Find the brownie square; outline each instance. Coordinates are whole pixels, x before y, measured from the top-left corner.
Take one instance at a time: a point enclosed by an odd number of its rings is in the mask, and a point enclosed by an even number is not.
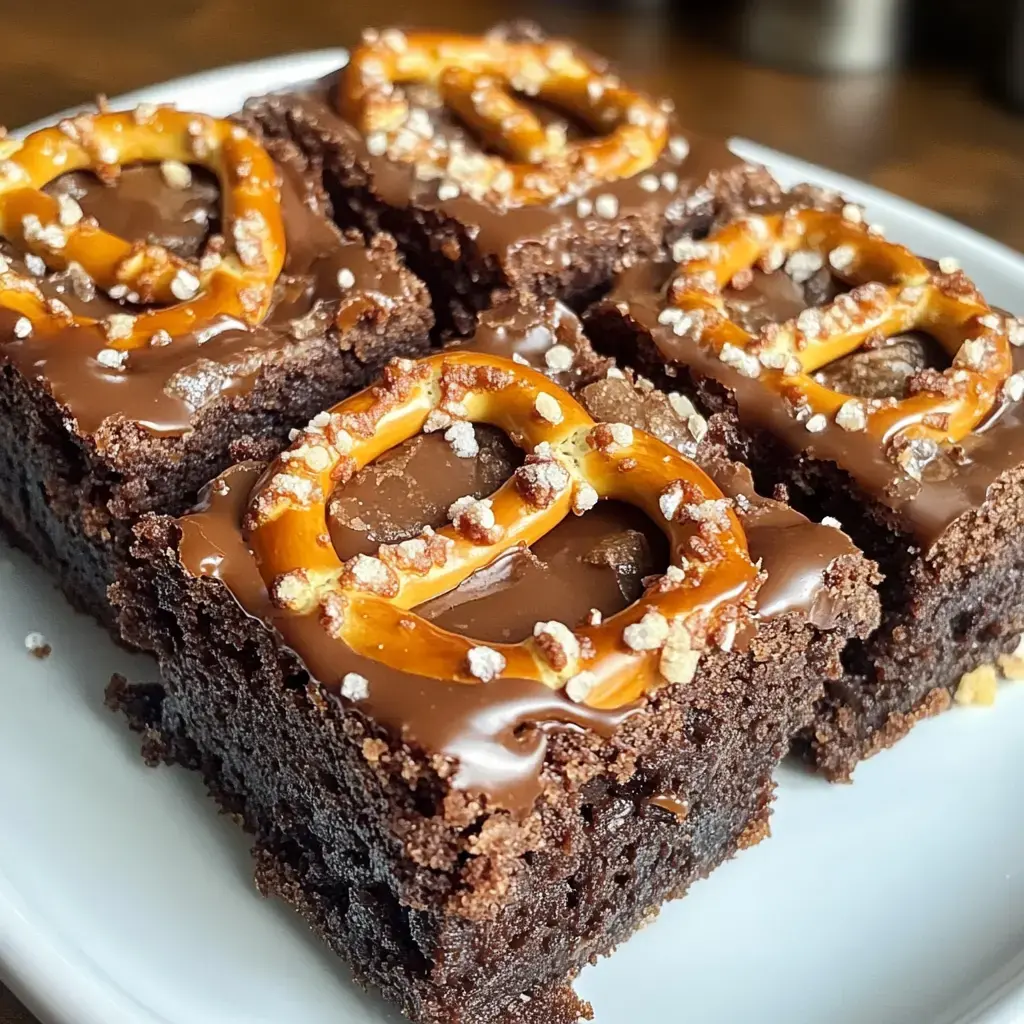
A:
[[[198,319],[176,336],[157,331],[144,346],[123,352],[110,343],[117,326],[137,324],[151,308],[123,284],[104,292],[77,262],[52,272],[41,257],[8,240],[0,241],[4,286],[15,275],[25,278],[54,309],[95,323],[31,322],[0,299],[0,521],[9,537],[54,575],[73,605],[115,628],[105,591],[127,555],[133,521],[146,511],[180,512],[193,503],[200,487],[231,462],[229,445],[245,434],[281,447],[290,428],[337,398],[365,385],[391,356],[425,351],[432,319],[424,286],[402,266],[392,239],[339,232],[330,219],[329,203],[305,159],[287,142],[268,140],[278,177],[286,254],[266,316],[253,327],[223,312]],[[85,170],[60,175],[44,190],[59,201],[62,219],[71,224],[95,222],[138,246],[161,245],[194,270],[231,253],[233,244],[224,242],[217,179],[199,167],[171,162],[102,168],[104,180]],[[61,136],[88,140],[105,114],[64,121]],[[196,117],[197,136],[223,122]],[[161,112],[141,107],[132,116],[143,124]],[[62,252],[55,248],[50,264],[61,265]]]
[[[474,330],[474,314],[510,292],[533,298],[554,297],[578,305],[604,291],[615,272],[639,259],[663,257],[676,239],[706,226],[713,211],[766,177],[763,169],[747,166],[720,140],[701,137],[677,125],[670,101],[650,98],[618,77],[603,59],[566,40],[546,38],[534,25],[501,26],[481,38],[392,30],[368,32],[345,68],[310,88],[251,101],[246,109],[268,132],[294,139],[321,167],[340,223],[394,234],[412,269],[428,283],[441,329],[462,336]],[[533,123],[542,141],[533,153],[509,151],[524,119]],[[471,92],[453,96],[444,71],[454,64],[475,84]],[[377,107],[397,102],[401,107],[378,131]],[[502,128],[479,121],[503,113]],[[566,161],[567,173],[548,173],[558,160]],[[621,161],[630,146],[645,155]],[[617,131],[633,134],[615,141]]]
[[[931,262],[885,242],[880,227],[865,225],[862,210],[833,194],[803,186],[787,195],[777,194],[692,248],[677,280],[674,266],[639,265],[623,274],[608,297],[590,311],[585,321],[598,349],[652,376],[660,386],[683,389],[720,422],[731,454],[751,466],[760,486],[785,485],[793,503],[812,518],[837,520],[882,571],[882,623],[870,638],[853,640],[844,654],[845,674],[829,684],[811,725],[795,741],[798,751],[833,780],[848,780],[857,762],[894,743],[918,721],[996,685],[995,664],[1017,646],[1023,627],[1021,527],[1024,516],[1024,413],[1021,409],[1024,328],[1012,317],[990,309],[951,257]],[[739,235],[757,259],[752,265],[730,265],[732,281],[714,282],[719,262]],[[854,339],[843,352],[801,377],[798,362],[836,339]],[[803,241],[777,246],[773,231],[810,224]],[[956,437],[957,418],[977,407],[973,428]],[[705,299],[691,302],[692,288],[710,270]],[[779,357],[779,338],[796,343]],[[724,331],[732,331],[732,343],[716,347]]]
[[[570,660],[572,629],[580,635],[673,580],[662,530],[635,508],[610,499],[565,520],[532,545],[515,544],[471,576],[423,604],[366,656],[336,640],[349,612],[322,597],[322,612],[301,611],[286,583],[313,584],[317,575],[277,577],[268,591],[251,546],[253,518],[278,513],[250,495],[264,467],[249,463],[229,469],[206,491],[199,509],[183,517],[147,516],[138,527],[134,562],[113,590],[126,637],[160,659],[161,681],[147,686],[115,681],[109,697],[143,733],[150,759],[174,761],[203,772],[214,796],[255,834],[260,888],[292,902],[363,984],[377,987],[413,1021],[470,1024],[503,1021],[568,1024],[591,1013],[569,988],[580,967],[613,947],[727,857],[767,835],[775,767],[811,711],[849,633],[867,633],[878,619],[872,567],[842,533],[752,494],[742,468],[722,462],[720,478],[768,575],[753,606],[736,591],[735,617],[717,624],[689,681],[660,686],[624,706],[590,707],[580,673],[558,688],[473,665],[472,653],[543,634]],[[288,479],[288,492],[328,508],[325,540],[358,578],[382,548],[411,557],[462,505],[489,495],[504,477],[531,469],[511,434],[441,416],[434,432],[416,434],[348,478],[329,498]],[[397,669],[387,653],[429,623],[470,638],[469,676],[430,677],[433,656]],[[515,338],[570,338],[568,317],[505,310],[484,330],[515,346]],[[660,423],[673,413],[680,445],[705,432],[696,413],[641,385],[647,420]],[[589,375],[590,401],[624,410],[635,391],[626,378]],[[305,461],[338,421],[318,416],[270,478]],[[357,408],[389,410],[418,371],[407,364]],[[570,397],[551,380],[548,395],[566,407]]]

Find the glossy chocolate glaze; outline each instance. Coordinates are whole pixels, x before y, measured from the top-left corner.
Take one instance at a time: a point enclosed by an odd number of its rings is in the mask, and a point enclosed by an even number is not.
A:
[[[104,186],[89,172],[73,172],[61,176],[43,190],[52,196],[67,195],[79,202],[85,216],[94,217],[105,230],[128,240],[165,246],[181,257],[191,260],[199,255],[209,233],[219,231],[219,189],[217,179],[201,168],[191,168],[192,184],[187,188],[171,188],[157,167],[151,164],[125,167],[114,186]]]
[[[652,434],[700,462],[725,495],[734,499],[736,511],[746,535],[751,558],[768,574],[756,598],[756,613],[762,621],[792,613],[803,615],[817,628],[832,628],[841,609],[833,605],[834,597],[826,582],[826,573],[837,558],[860,554],[850,539],[838,529],[814,523],[786,504],[757,495],[748,468],[702,450],[662,392],[617,377],[590,384],[578,395],[580,401],[595,418],[629,423]]]
[[[549,204],[520,206],[509,209],[464,195],[442,201],[437,195],[439,180],[418,180],[413,165],[370,154],[362,134],[339,115],[333,101],[338,77],[334,74],[309,91],[281,98],[286,106],[337,139],[353,154],[357,165],[366,169],[371,189],[386,205],[396,208],[414,207],[434,211],[465,226],[481,253],[502,259],[508,254],[532,243],[550,247],[555,271],[568,265],[567,243],[584,232],[609,229],[609,222],[593,213],[580,217],[576,203],[581,197],[593,202],[599,195],[613,196],[618,205],[617,221],[633,216],[665,223],[668,228],[685,224],[697,210],[710,213],[710,200],[722,175],[745,164],[728,147],[723,139],[709,138],[672,126],[670,136],[685,140],[689,150],[680,160],[668,148],[647,171],[632,178],[603,183]],[[640,186],[640,179],[652,174],[660,178],[667,173],[677,179],[673,187],[649,192]],[[436,115],[436,99],[431,101],[435,107],[435,127],[450,133],[463,134],[450,120]],[[424,100],[421,90],[416,99]]]
[[[362,658],[329,638],[315,614],[306,617],[275,611],[241,530],[241,520],[251,491],[263,468],[257,464],[241,464],[226,472],[206,492],[197,511],[176,521],[180,532],[179,557],[184,569],[194,576],[221,580],[243,611],[275,630],[313,678],[338,700],[344,675],[357,672],[368,680],[368,697],[353,704],[357,710],[423,752],[443,754],[459,762],[451,783],[519,814],[528,812],[540,791],[547,734],[552,730],[586,728],[608,737],[636,708],[600,712],[572,702],[561,693],[534,682],[504,678],[493,684],[463,685],[389,669],[378,662]]]
[[[335,550],[342,559],[375,552],[380,543],[391,544],[417,535],[425,525],[436,529],[448,522],[447,510],[452,503],[467,494],[480,499],[494,493],[522,461],[521,451],[498,429],[479,425],[474,429],[480,452],[476,458],[459,458],[440,432],[414,436],[378,458],[335,491],[328,506],[328,526]]]
[[[582,517],[570,516],[529,549],[516,547],[454,589],[416,608],[418,614],[446,628],[484,641],[517,642],[530,635],[536,621],[556,619],[572,626],[581,625],[594,607],[607,617],[642,596],[641,578],[663,571],[669,557],[662,534],[641,512],[624,503],[603,503]],[[521,461],[521,454],[501,431],[477,424],[475,431],[480,453],[475,457],[459,458],[440,432],[413,436],[370,464],[332,494],[327,525],[336,551],[343,558],[375,552],[379,543],[393,543],[419,535],[424,525],[436,528],[448,523],[447,508],[462,496],[486,497],[496,491]]]
[[[41,381],[85,435],[97,432],[107,418],[121,417],[157,435],[179,435],[188,432],[197,414],[214,399],[237,395],[249,389],[256,373],[269,362],[281,360],[311,338],[328,333],[338,309],[350,308],[353,323],[370,302],[388,305],[406,297],[400,276],[377,265],[361,241],[341,237],[316,207],[316,201],[299,171],[289,163],[281,163],[282,199],[287,239],[286,265],[275,289],[275,303],[264,323],[253,329],[227,318],[211,322],[162,346],[132,350],[123,369],[110,369],[100,364],[95,356],[108,345],[99,327],[36,328],[26,340],[14,337],[15,313],[0,307],[0,354],[29,378]],[[86,173],[63,176],[49,190],[70,194],[107,229],[119,231],[127,240],[159,240],[186,257],[194,255],[218,220],[216,184],[198,172],[187,189],[168,187],[156,166],[128,167],[113,187]],[[97,318],[132,310],[65,272],[38,279],[45,294],[65,301],[73,312]],[[18,271],[27,272],[22,256],[8,242],[0,242],[0,251]],[[338,271],[350,270],[355,284],[343,289],[338,282]]]
[[[642,596],[642,578],[663,571],[668,559],[663,538],[651,522],[633,507],[618,503],[602,503],[582,517],[569,517],[529,549],[520,549],[509,553],[447,594],[417,608],[418,613],[448,629],[488,642],[517,642],[531,635],[536,621],[559,620],[573,627],[583,625],[594,608],[607,618]]]
[[[914,481],[888,459],[881,446],[865,433],[845,431],[831,421],[822,432],[811,434],[791,414],[783,401],[765,389],[758,380],[744,377],[691,338],[676,336],[670,327],[658,323],[658,315],[666,306],[665,288],[673,270],[672,266],[647,264],[624,271],[606,302],[608,307],[618,306],[621,315],[630,318],[649,336],[666,363],[670,375],[685,366],[698,376],[716,381],[731,394],[740,420],[750,432],[764,431],[783,442],[787,447],[812,459],[835,463],[848,473],[870,498],[897,513],[905,531],[928,551],[957,518],[984,505],[992,486],[1002,474],[1024,463],[1024,407],[1019,403],[1003,403],[983,426],[959,445],[961,462],[943,456],[928,467],[921,482]],[[1015,372],[1024,371],[1024,350],[1013,350]]]

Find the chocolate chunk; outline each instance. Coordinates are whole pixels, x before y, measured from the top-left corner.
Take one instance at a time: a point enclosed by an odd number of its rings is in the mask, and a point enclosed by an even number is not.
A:
[[[570,516],[528,550],[519,548],[506,553],[451,592],[417,607],[417,613],[447,628],[483,641],[514,642],[532,634],[536,621],[557,620],[572,626],[582,624],[593,607],[608,617],[639,597],[641,577],[664,570],[667,559],[666,543],[657,528],[638,509],[616,502],[603,502],[582,517]]]
[[[607,567],[613,570],[625,601],[630,604],[642,595],[641,579],[657,571],[650,544],[644,534],[637,530],[628,529],[604,536],[584,557],[583,561],[590,565]]]
[[[655,390],[644,392],[637,389],[628,380],[620,378],[607,378],[588,385],[581,391],[580,398],[592,416],[600,422],[625,423],[647,432],[687,455],[692,455],[706,428],[706,423],[692,407],[683,409],[685,416],[676,411],[666,393]]]

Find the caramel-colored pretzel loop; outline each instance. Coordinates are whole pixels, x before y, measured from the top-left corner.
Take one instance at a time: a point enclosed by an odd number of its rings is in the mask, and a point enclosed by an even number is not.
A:
[[[561,41],[517,41],[426,32],[406,35],[391,30],[358,47],[338,83],[339,111],[363,132],[373,151],[386,152],[394,159],[416,164],[422,176],[445,178],[466,192],[495,193],[508,205],[537,204],[600,182],[631,177],[649,168],[667,145],[668,124],[665,114],[653,101],[629,89]],[[503,156],[481,153],[470,156],[435,136],[429,123],[417,124],[409,100],[397,85],[425,82],[437,87],[445,104]],[[604,134],[592,140],[567,142],[564,130],[546,125],[515,96],[516,92],[541,98]]]
[[[139,107],[136,111],[78,116],[29,135],[24,141],[0,142],[0,234],[16,242],[57,270],[76,262],[102,290],[117,290],[137,303],[175,303],[165,308],[144,310],[104,325],[111,348],[130,349],[146,344],[156,332],[178,335],[219,314],[256,324],[267,314],[286,250],[277,171],[268,153],[244,129],[228,121],[166,108]],[[197,265],[180,259],[161,246],[129,242],[105,232],[74,203],[61,203],[39,190],[63,173],[88,169],[105,178],[116,177],[122,164],[167,162],[204,166],[218,177],[222,194],[224,230],[234,252],[207,254]],[[7,268],[0,275],[0,303],[37,322],[96,324],[94,319],[72,316],[63,304],[46,303],[35,282]]]
[[[685,314],[675,328],[682,333],[689,330],[716,349],[722,360],[784,394],[802,416],[822,415],[848,430],[866,430],[884,444],[898,435],[954,444],[971,432],[989,413],[1013,370],[1010,344],[1002,321],[961,274],[935,272],[903,246],[887,242],[860,223],[837,214],[811,210],[793,210],[786,213],[742,218],[718,231],[697,248],[694,257],[679,264],[667,291],[670,304]],[[728,319],[722,291],[736,276],[758,265],[771,271],[799,258],[827,267],[853,289],[825,307],[808,309],[789,322],[765,326],[755,337]],[[830,389],[813,378],[813,372],[873,341],[918,328],[934,336],[954,360],[946,371],[921,373],[911,381],[911,394],[903,399],[862,399]]]
[[[447,681],[477,683],[501,676],[540,681],[594,707],[619,707],[667,682],[689,682],[708,636],[729,647],[740,615],[760,582],[739,523],[717,486],[694,464],[661,441],[621,424],[596,424],[575,400],[538,372],[502,358],[472,353],[452,353],[391,364],[383,385],[355,396],[314,420],[301,437],[272,465],[253,495],[245,523],[248,541],[275,603],[289,614],[319,615],[326,631],[356,653],[398,669]],[[671,564],[666,575],[650,583],[642,599],[603,622],[573,630],[562,623],[539,623],[534,637],[517,644],[478,645],[407,610],[451,589],[513,546],[533,544],[572,511],[582,514],[601,497],[631,502],[661,525],[670,542]],[[458,420],[491,424],[503,430],[528,453],[524,465],[488,500],[461,499],[449,510],[453,525],[342,563],[327,536],[327,507],[333,487],[420,429],[442,428]]]

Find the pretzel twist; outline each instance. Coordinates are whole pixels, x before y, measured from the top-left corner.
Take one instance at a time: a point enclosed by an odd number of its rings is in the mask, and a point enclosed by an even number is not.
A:
[[[538,204],[599,182],[628,178],[645,170],[657,160],[669,140],[666,114],[652,100],[630,89],[562,41],[518,41],[427,32],[405,35],[391,30],[363,44],[353,54],[337,85],[338,110],[393,159],[415,164],[424,177],[445,177],[466,191],[497,194],[508,206]],[[498,154],[476,153],[471,156],[434,135],[430,125],[413,126],[410,100],[398,86],[424,82],[437,88],[444,102]],[[514,93],[539,97],[603,134],[594,139],[568,142],[563,129],[545,124]]]
[[[839,421],[847,429],[863,429],[884,444],[897,437],[955,444],[976,428],[991,411],[1013,369],[1012,351],[1004,323],[962,275],[936,273],[905,247],[887,241],[838,214],[811,210],[792,210],[782,214],[743,217],[710,236],[693,257],[679,264],[668,286],[668,302],[686,314],[689,327],[724,359],[784,395],[805,416],[820,414]],[[759,264],[775,270],[797,251],[814,254],[853,290],[824,307],[806,310],[793,320],[764,327],[756,337],[728,319],[722,291],[737,274]],[[883,339],[909,330],[923,330],[934,336],[953,360],[943,374],[922,375],[907,398],[865,401],[820,384],[811,374],[872,340]]]
[[[164,308],[143,310],[107,334],[111,347],[126,350],[145,345],[158,331],[177,336],[220,314],[259,324],[270,308],[274,284],[284,264],[285,240],[277,172],[270,155],[243,128],[228,121],[171,109],[139,107],[136,111],[78,116],[29,135],[24,141],[0,142],[0,234],[42,258],[50,268],[61,270],[76,262],[103,291],[119,288],[138,303],[175,303]],[[88,169],[105,179],[115,178],[122,164],[166,161],[202,166],[217,176],[221,190],[225,233],[234,249],[225,255],[213,254],[196,264],[181,259],[161,246],[129,242],[109,233],[78,212],[70,222],[58,202],[40,190],[63,173]],[[0,274],[0,303],[39,324],[94,326],[96,319],[73,316],[65,306],[46,301],[35,282],[7,267]]]
[[[478,683],[490,675],[474,669],[474,653],[499,668],[492,674],[539,681],[596,707],[619,707],[669,681],[688,682],[709,634],[730,630],[760,583],[741,526],[717,487],[697,466],[658,439],[623,426],[596,423],[577,402],[540,373],[503,358],[459,352],[391,364],[384,383],[343,402],[321,417],[272,465],[253,494],[244,525],[249,544],[274,602],[291,614],[320,616],[325,630],[356,653],[396,669],[459,683]],[[408,610],[453,588],[510,548],[533,544],[573,510],[580,515],[600,497],[636,504],[662,527],[671,545],[671,567],[632,605],[601,623],[573,630],[566,627],[513,644],[481,644],[422,619]],[[439,414],[492,425],[506,431],[527,453],[525,465],[486,502],[457,501],[453,524],[397,545],[382,545],[375,558],[361,555],[342,563],[327,536],[327,507],[333,488],[396,444],[414,435]]]

